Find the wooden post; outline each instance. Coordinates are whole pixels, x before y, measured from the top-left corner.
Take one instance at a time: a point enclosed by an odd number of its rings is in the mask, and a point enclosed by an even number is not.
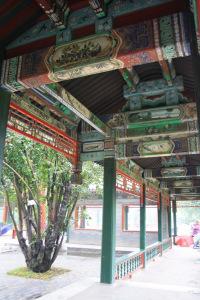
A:
[[[110,284],[113,283],[115,274],[115,253],[116,219],[116,187],[115,189],[116,183],[116,163],[115,158],[104,158],[104,191],[103,214],[103,219],[102,238],[102,242],[101,265],[101,283],[106,283]]]
[[[141,188],[142,190],[141,189],[140,206],[140,250],[143,251],[144,251],[144,256],[143,267],[145,267],[146,261],[146,256],[145,252],[146,246],[146,205],[145,188],[145,184],[143,184]]]
[[[8,117],[9,108],[10,100],[10,93],[6,91],[2,90],[0,90],[0,177],[1,177],[3,165],[4,147],[5,146],[6,130],[7,123]]]

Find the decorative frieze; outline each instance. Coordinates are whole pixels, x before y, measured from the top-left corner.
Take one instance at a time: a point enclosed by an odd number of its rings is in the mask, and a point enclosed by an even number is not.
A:
[[[160,168],[150,170],[146,169],[145,172],[145,177],[148,178],[153,178],[151,177],[160,178],[176,178],[183,177],[181,178],[189,177],[200,176],[200,167],[198,166],[193,166],[195,167],[189,166],[187,167],[176,167],[164,168],[158,169]]]
[[[113,0],[111,4],[108,7],[108,18],[112,19],[113,18],[131,13],[142,10],[146,8],[155,6],[160,5],[171,2],[171,0],[156,0],[146,1],[136,0],[132,1],[128,0]],[[34,41],[56,35],[57,31],[54,22],[50,22],[50,20],[46,20],[39,23],[35,25],[30,29],[21,35],[14,41],[10,43],[7,47],[7,49],[18,47],[22,45],[34,42]],[[84,7],[84,8],[70,12],[67,21],[67,29],[71,30],[79,28],[90,25],[102,20],[102,22],[106,18],[100,19],[97,18],[92,8],[90,7]],[[103,31],[100,24],[103,24],[100,22],[96,28],[99,28],[98,33]],[[104,2],[107,4],[112,1],[106,0]],[[107,25],[103,25],[107,32]]]
[[[168,168],[169,167],[181,167],[185,165],[186,165],[187,161],[185,156],[180,156],[176,155],[178,156],[166,157],[162,157],[161,160],[161,166],[164,167]]]
[[[131,68],[132,66],[155,62],[160,60],[155,47],[155,39],[157,39],[154,32],[153,24],[153,20],[149,20],[143,22],[114,30],[109,34],[100,34],[87,37],[64,44],[36,51],[32,53],[26,54],[18,58],[21,61],[11,79],[7,74],[4,67],[3,82],[1,83],[5,86],[17,87],[15,81],[30,87],[37,87],[43,84],[65,80],[93,74],[105,72],[117,69],[127,68]],[[186,21],[186,16],[183,12],[166,17],[171,20],[167,26],[172,26],[173,36],[165,40],[163,32],[163,38],[158,42],[167,59],[171,59],[176,57],[189,56],[191,52],[189,45],[188,25]],[[170,91],[170,95],[166,98],[174,99],[174,104],[178,103],[178,98],[176,91]],[[178,18],[179,21],[184,20],[183,24],[181,27],[179,22],[175,25],[174,20]],[[6,63],[6,70],[10,68],[10,63],[9,59]],[[166,35],[170,28],[165,26],[162,31],[166,30]],[[157,22],[164,23],[161,17]],[[175,31],[174,26],[178,26]],[[178,42],[179,48],[176,47]]]
[[[178,124],[186,122],[191,122],[197,119],[197,110],[196,103],[192,103],[184,104],[185,105],[169,106],[150,109],[147,109],[136,111],[118,114],[114,114],[112,119],[108,123],[110,126],[119,128],[126,124],[128,129],[135,128],[140,128],[153,125],[158,125],[163,123],[164,125],[169,124]],[[122,122],[123,119],[123,123]]]
[[[149,138],[148,140],[139,142],[134,142],[130,141],[126,143],[117,144],[116,147],[117,158],[120,159],[131,158],[135,159],[137,158],[154,157],[171,156],[176,155],[195,154],[200,153],[200,143],[199,136],[192,137],[183,138],[163,139],[157,139]]]
[[[188,98],[184,97],[183,94],[179,93],[176,89],[172,88],[172,89],[163,94],[156,96],[158,97],[152,96],[147,97],[140,95],[140,96],[136,94],[131,96],[126,103],[123,108],[123,111],[130,111],[139,110],[143,108],[152,108],[160,106],[165,106],[176,105],[186,103],[188,102]]]

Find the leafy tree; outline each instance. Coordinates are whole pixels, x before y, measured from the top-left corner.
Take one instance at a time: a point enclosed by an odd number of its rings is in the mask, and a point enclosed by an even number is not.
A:
[[[77,201],[81,195],[86,196],[88,193],[88,187],[90,183],[95,182],[98,192],[101,193],[102,183],[102,168],[99,166],[86,165],[83,170],[83,185],[79,186],[72,185],[70,182],[71,172],[71,164],[67,161],[65,157],[54,151],[41,145],[28,140],[21,136],[17,136],[13,134],[9,134],[5,148],[4,171],[3,169],[2,185],[16,232],[20,247],[25,257],[28,268],[35,272],[45,272],[50,269],[58,254],[61,247],[64,236],[68,226]],[[45,232],[41,232],[41,202],[47,203],[47,223]],[[18,222],[12,210],[12,203],[16,203],[18,210]],[[24,237],[24,226],[28,237]],[[92,181],[93,174],[95,174],[94,181]]]

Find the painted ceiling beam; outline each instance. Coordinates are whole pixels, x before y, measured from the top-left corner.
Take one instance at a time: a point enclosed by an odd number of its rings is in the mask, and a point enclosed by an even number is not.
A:
[[[197,110],[196,103],[192,102],[187,104],[179,105],[169,106],[138,110],[115,114],[102,117],[102,119],[106,119],[109,126],[113,128],[124,129],[137,129],[153,126],[162,125],[177,124],[181,124],[185,122],[197,121]]]
[[[200,141],[199,136],[192,136],[190,137],[169,139],[153,139],[145,141],[137,142],[132,142],[123,143],[115,145],[115,155],[116,159],[120,160],[127,159],[135,159],[137,164],[137,158],[159,157],[166,156],[173,156],[191,154],[200,154]],[[104,157],[104,145],[103,141],[99,142],[90,142],[82,143],[81,156],[83,161],[92,159],[92,157],[96,155],[96,160],[102,160],[98,158]]]
[[[61,103],[68,108],[75,114],[95,129],[100,133],[106,136],[111,136],[111,128],[104,123],[98,118],[88,109],[78,100],[63,88],[60,84],[57,83],[41,86],[41,90],[42,89]]]
[[[147,178],[164,178],[182,178],[191,177],[196,176],[194,177],[200,176],[200,166],[195,166],[197,167],[177,167],[165,168],[149,169],[145,169],[144,173],[144,177]]]
[[[12,100],[10,104],[9,116],[7,126],[8,129],[13,131],[39,143],[51,148],[60,153],[61,153],[73,163],[76,164],[78,157],[78,143],[76,139],[76,131],[74,131],[74,136],[68,128],[63,127],[64,124],[54,120],[47,114],[36,111],[36,107],[34,110],[30,110],[30,105],[28,102],[24,107],[17,105],[20,103],[16,102],[16,97],[12,96]]]
[[[188,160],[188,156],[184,156],[180,155],[182,156],[176,155],[178,156],[166,157],[162,157],[161,160],[161,166],[165,168],[173,167],[177,167],[190,166],[191,164],[189,158]]]
[[[189,137],[182,138],[160,139],[153,139],[145,141],[138,142],[134,142],[130,141],[126,143],[116,144],[116,154],[118,159],[125,159],[127,158],[132,159],[152,157],[173,156],[179,155],[194,154],[200,153],[200,140],[199,136],[193,136]]]
[[[161,60],[158,54],[158,45],[164,59],[171,60],[171,58],[188,56],[191,54],[190,39],[188,24],[187,19],[187,14],[181,13],[163,17],[158,19],[148,20],[141,23],[132,25],[114,30],[109,34],[103,34],[93,35],[58,46],[54,46],[40,50],[31,53],[5,60],[3,64],[1,81],[2,85],[13,91],[29,87],[34,88],[44,84],[66,80],[123,68],[129,68],[135,65],[140,65]],[[158,39],[157,32],[159,31],[159,39],[157,42],[157,48],[154,41]],[[129,40],[129,35],[134,37]]]
[[[186,189],[195,188],[200,188],[200,184],[199,179],[195,178],[193,179],[189,179],[183,180],[185,179],[177,180],[172,179],[167,181],[162,180],[162,184],[164,181],[164,183],[167,187],[171,189],[172,188],[177,190],[178,189],[184,189],[188,188]]]
[[[22,95],[20,96],[13,93],[11,97],[12,101],[11,102],[13,110],[16,106],[18,110],[26,111],[29,115],[29,113],[42,121],[56,127],[61,130],[65,132],[68,132],[69,135],[73,136],[73,138],[77,139],[77,129],[80,119],[74,120],[76,119],[73,120],[67,117],[60,111],[54,106],[55,107],[49,107],[43,102],[38,102],[38,98],[34,97],[34,95],[30,93],[29,92],[29,96],[27,95]],[[36,102],[40,104],[40,107],[36,106]],[[41,103],[45,107],[41,108]],[[35,102],[33,105],[33,101]]]
[[[69,5],[68,5],[66,0],[54,0],[56,1],[48,0],[35,0],[40,7],[53,23],[59,28],[65,28],[65,27],[67,23],[67,18],[69,14],[70,10]]]
[[[174,196],[173,199],[177,201],[199,201],[200,199],[200,194],[195,196],[191,196],[187,195],[187,196],[182,195],[178,196]]]
[[[168,85],[167,81],[163,79],[151,80],[143,82],[139,82],[135,90],[131,90],[125,85],[123,92],[124,97],[127,101],[123,108],[123,111],[131,111],[143,109],[174,105],[190,102],[188,98],[183,96],[182,92],[184,91],[183,78],[180,76],[174,79],[171,86]]]
[[[131,125],[127,125],[128,129],[116,129],[114,130],[116,138],[116,143],[120,143],[132,141],[135,142],[148,140],[149,138],[153,139],[153,138],[157,140],[158,136],[163,138],[167,137],[174,138],[181,138],[190,136],[199,133],[198,121],[190,121],[192,122],[187,122],[176,124],[167,124],[167,121],[164,125],[163,123],[157,125],[147,124],[147,127],[135,128],[131,128]],[[125,126],[126,128],[126,123]]]
[[[196,187],[197,188],[180,188],[176,189],[176,188],[170,190],[172,195],[177,195],[181,194],[185,195],[190,194],[188,195],[193,194],[191,195],[196,194],[200,194],[200,188]]]
[[[128,0],[113,0],[111,4],[108,6],[108,10],[107,14],[109,18],[115,20],[114,25],[119,27],[124,25],[120,23],[123,16],[126,24],[128,19],[129,19],[131,23],[135,20],[135,22],[140,22],[148,13],[148,9],[151,17],[154,18],[161,15],[168,15],[176,12],[186,10],[186,1],[174,0],[176,1],[168,0],[158,0],[146,1],[136,0],[131,2]],[[48,20],[39,23],[22,34],[15,40],[8,45],[6,49],[11,49],[15,48],[32,43],[39,40],[49,38],[57,35],[57,29],[51,25],[55,23],[53,23]],[[84,7],[84,8],[76,10],[70,13],[69,17],[67,21],[67,29],[74,31],[79,29],[88,28],[88,26],[92,26],[98,21],[94,12],[90,7]],[[142,15],[141,10],[146,10]],[[40,0],[36,1],[40,3]]]

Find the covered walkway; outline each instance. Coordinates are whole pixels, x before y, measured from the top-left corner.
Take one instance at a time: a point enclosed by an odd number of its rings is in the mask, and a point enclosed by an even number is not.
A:
[[[40,298],[42,300],[51,300],[64,299],[77,300],[81,299],[94,300],[128,300],[132,299],[137,300],[152,300],[161,299],[166,300],[170,299],[177,300],[192,300],[199,299],[200,295],[200,284],[199,280],[200,272],[200,251],[189,248],[174,247],[171,251],[165,252],[161,258],[157,257],[155,261],[148,264],[145,270],[139,271],[133,274],[133,279],[117,281],[113,285],[99,284],[96,278],[87,278],[83,281],[78,282],[56,291]]]

